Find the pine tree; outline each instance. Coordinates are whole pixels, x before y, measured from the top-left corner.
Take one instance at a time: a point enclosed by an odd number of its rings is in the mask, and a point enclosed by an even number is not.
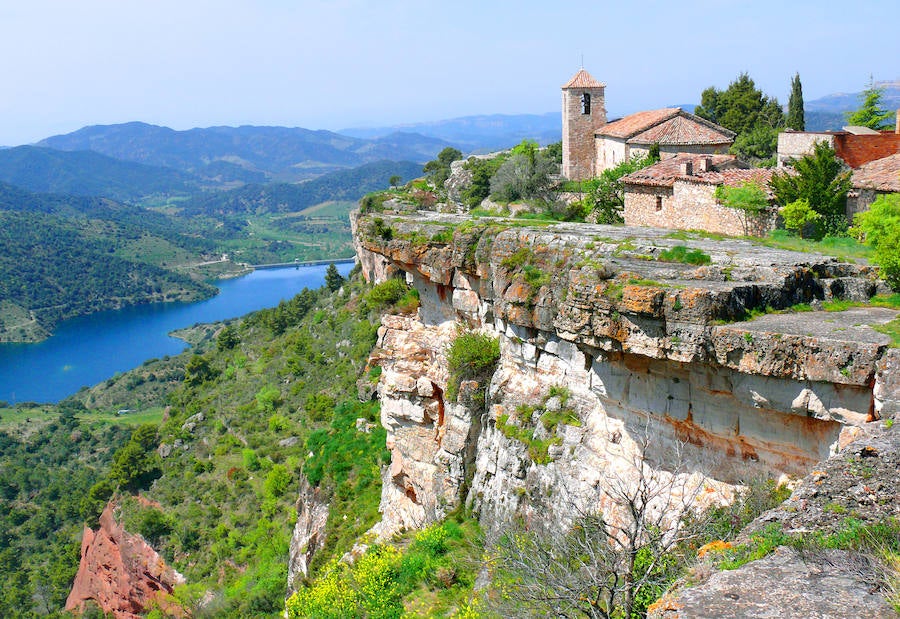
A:
[[[804,104],[801,83],[799,73],[796,73],[791,83],[791,92],[788,105],[788,111],[786,123],[787,128],[801,131],[805,130]]]
[[[862,126],[877,130],[882,130],[890,127],[888,122],[894,114],[885,110],[880,107],[883,94],[883,89],[875,85],[874,79],[870,76],[869,86],[860,93],[861,106],[855,111],[847,114],[847,121],[849,125],[856,126]]]
[[[326,271],[325,282],[329,291],[334,292],[341,288],[345,280],[340,274],[334,263],[330,263]]]

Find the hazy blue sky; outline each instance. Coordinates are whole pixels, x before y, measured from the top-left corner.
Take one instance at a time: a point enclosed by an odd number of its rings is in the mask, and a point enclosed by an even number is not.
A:
[[[0,53],[4,85],[0,93],[0,145],[25,143],[90,125],[140,120],[181,129],[210,125],[269,124],[332,129],[422,121],[485,113],[543,113],[559,109],[559,88],[581,65],[607,85],[607,107],[613,114],[698,101],[703,88],[712,85],[723,88],[742,71],[747,71],[762,89],[785,103],[792,74],[799,70],[807,100],[835,92],[859,91],[872,73],[876,80],[900,79],[900,37],[895,33],[899,10],[896,0],[790,0],[540,1],[265,0],[0,0]]]

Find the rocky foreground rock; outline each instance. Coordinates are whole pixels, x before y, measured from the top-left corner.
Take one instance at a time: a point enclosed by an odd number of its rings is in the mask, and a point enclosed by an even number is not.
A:
[[[153,602],[166,606],[164,595],[171,594],[176,586],[185,582],[183,576],[168,566],[163,559],[141,536],[129,533],[115,519],[115,504],[111,503],[106,506],[99,519],[100,527],[95,531],[86,527],[83,534],[80,565],[65,607],[67,611],[83,612],[88,603],[96,604],[104,613],[110,614],[116,619],[138,619],[146,613]]]
[[[768,617],[825,618],[862,617],[871,618],[896,617],[897,613],[885,598],[891,593],[890,575],[875,549],[852,550],[820,549],[812,542],[796,548],[781,546],[772,554],[730,571],[716,569],[716,555],[708,556],[692,571],[703,576],[678,583],[674,590],[652,607],[648,616],[652,619],[670,619]],[[883,424],[869,424],[838,454],[815,467],[782,505],[761,515],[742,531],[735,543],[748,543],[753,536],[773,527],[789,536],[810,538],[817,535],[833,535],[847,530],[849,520],[856,526],[875,526],[900,519],[900,486],[896,478],[900,463],[900,429],[893,429],[893,419]]]

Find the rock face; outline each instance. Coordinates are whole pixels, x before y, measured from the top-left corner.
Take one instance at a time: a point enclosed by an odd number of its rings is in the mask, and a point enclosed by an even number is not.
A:
[[[671,231],[578,224],[535,227],[489,219],[474,221],[450,214],[378,214],[352,216],[358,255],[367,279],[378,282],[399,274],[418,289],[421,303],[417,317],[385,317],[372,362],[383,367],[378,392],[393,462],[384,473],[380,535],[433,522],[463,502],[473,508],[489,533],[518,516],[569,521],[584,510],[607,509],[597,491],[612,477],[628,477],[624,465],[652,432],[651,448],[660,470],[667,470],[669,453],[685,454],[692,471],[712,474],[710,502],[729,498],[729,485],[759,474],[800,474],[839,449],[842,435],[898,406],[897,357],[888,350],[889,339],[871,327],[894,319],[898,312],[873,308],[834,313],[812,312],[767,315],[736,323],[750,311],[832,299],[866,300],[879,289],[873,270],[822,256],[771,249],[738,239],[672,238]],[[461,384],[457,400],[447,399],[448,379],[445,352],[461,328],[480,330],[500,339],[501,358],[488,387],[485,405],[466,394],[485,386]],[[712,263],[700,266],[656,260],[664,250],[686,244],[709,255]]]
[[[157,600],[165,604],[160,594],[170,594],[175,586],[185,582],[184,577],[166,565],[165,561],[147,544],[141,536],[128,533],[114,518],[115,504],[109,503],[100,516],[100,528],[96,531],[86,528],[83,535],[80,566],[65,606],[67,611],[82,612],[87,602],[93,601],[105,612],[118,619],[138,619],[146,612],[151,601]]]
[[[301,476],[300,489],[296,507],[298,516],[291,539],[289,550],[288,578],[287,582],[289,592],[293,594],[297,590],[301,579],[308,576],[310,562],[314,554],[323,548],[325,543],[325,531],[329,510],[329,506],[322,496],[319,488],[313,488],[305,476]]]

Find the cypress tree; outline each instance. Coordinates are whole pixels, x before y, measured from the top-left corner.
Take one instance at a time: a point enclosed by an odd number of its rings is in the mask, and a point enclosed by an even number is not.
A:
[[[789,129],[804,131],[805,127],[804,106],[801,81],[797,72],[791,82],[791,92],[788,105],[788,111],[786,125]]]

